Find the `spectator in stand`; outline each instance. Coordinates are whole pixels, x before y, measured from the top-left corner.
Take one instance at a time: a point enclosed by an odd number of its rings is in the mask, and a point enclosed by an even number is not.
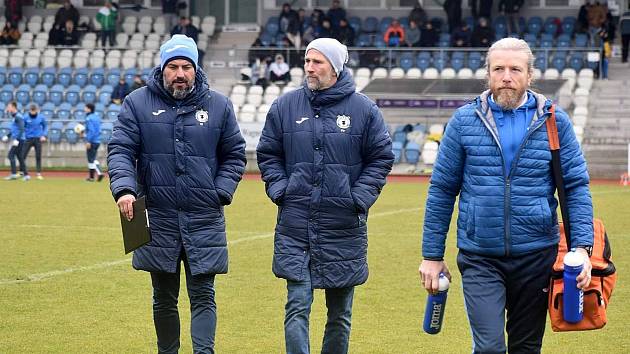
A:
[[[279,17],[279,25],[280,31],[284,33],[293,44],[299,51],[301,44],[301,37],[299,16],[297,12],[291,8],[291,6],[288,2],[283,5],[282,11]]]
[[[622,50],[621,57],[622,63],[628,63],[628,56],[630,40],[630,11],[624,12],[620,20],[619,27],[621,35],[621,40]]]
[[[67,20],[61,34],[61,38],[60,45],[70,46],[74,46],[78,44],[79,35],[75,28],[74,24],[72,20]]]
[[[191,22],[189,18],[185,16],[181,16],[179,24],[172,28],[171,32],[171,36],[174,36],[176,34],[181,34],[191,38],[197,43],[199,31]]]
[[[99,167],[100,165],[99,161],[96,159],[101,140],[101,120],[99,115],[95,113],[95,104],[87,103],[84,109],[86,114],[85,121],[85,127],[84,136],[89,173],[88,178],[86,178],[86,182],[93,182],[96,180],[99,182],[103,181],[104,175]]]
[[[300,31],[301,45],[305,46],[312,41],[312,37],[313,27],[311,22],[312,18],[309,18],[308,23],[307,20],[306,13],[304,9],[300,8],[298,11],[298,19]]]
[[[425,24],[423,29],[421,33],[420,44],[421,47],[434,47],[437,45],[439,38],[439,33],[435,29],[430,21],[427,21]]]
[[[252,85],[257,85],[262,86],[264,90],[269,84],[267,77],[268,66],[267,61],[263,58],[258,58],[251,64],[251,76],[250,80]]]
[[[427,15],[421,4],[418,2],[411,11],[408,18],[410,23],[415,22],[418,27],[422,27],[423,25],[427,20]]]
[[[132,86],[131,87],[130,92],[132,92],[139,88],[146,86],[146,82],[142,79],[141,75],[137,74],[134,77],[134,81]]]
[[[454,32],[452,36],[452,46],[460,48],[466,47],[470,47],[471,41],[471,30],[466,22],[462,22],[458,28]]]
[[[313,35],[313,39],[322,38],[332,38],[333,36],[330,20],[326,18],[324,20],[323,18],[321,25],[314,29]]]
[[[596,4],[590,6],[587,11],[588,31],[590,38],[592,46],[598,46],[599,40],[601,37],[599,34],[603,26],[606,21],[607,15],[608,10],[606,5],[603,5],[598,2],[594,3]]]
[[[354,29],[350,26],[349,26],[348,22],[345,18],[340,20],[339,27],[335,30],[333,30],[334,38],[340,42],[348,47],[354,47],[355,36]]]
[[[387,45],[391,47],[396,47],[400,46],[404,44],[405,36],[405,30],[400,24],[398,20],[393,20],[387,29],[384,34],[384,40]]]
[[[96,16],[96,20],[100,23],[101,27],[101,46],[104,48],[106,45],[108,39],[110,47],[115,46],[116,26],[117,26],[118,12],[117,7],[113,6],[111,1],[106,1],[104,6],[100,8]]]
[[[288,65],[284,60],[284,57],[280,54],[276,54],[274,62],[270,64],[269,69],[269,73],[270,81],[273,82],[282,81],[286,82],[290,81],[290,72],[289,74],[290,69]]]
[[[177,4],[178,0],[161,0],[162,10],[163,18],[164,16],[165,25],[169,27],[166,28],[172,28],[177,25]]]
[[[22,18],[22,6],[23,0],[4,0],[5,12],[5,17],[7,22],[11,22],[16,25]]]
[[[470,0],[471,13],[476,22],[481,18],[485,18],[489,20],[491,19],[493,0]]]
[[[506,16],[508,20],[507,26],[508,30],[508,34],[514,34],[512,33],[520,34],[520,30],[518,24],[519,13],[523,5],[524,0],[501,0],[498,5],[498,9],[501,14]]]
[[[339,0],[333,0],[330,8],[327,13],[327,16],[331,23],[331,25],[333,29],[337,29],[339,26],[341,19],[346,19],[346,10],[341,7],[340,2]]]
[[[65,0],[62,7],[60,7],[55,16],[54,26],[58,26],[59,28],[63,28],[68,20],[72,21],[75,28],[78,24],[79,18],[79,13],[78,11],[69,0]]]
[[[319,27],[322,23],[326,16],[325,15],[323,11],[319,9],[314,9],[312,13],[311,14],[311,26],[315,29]]]
[[[446,13],[447,17],[448,25],[448,29],[449,33],[453,33],[459,26],[462,20],[462,0],[445,0],[443,4],[443,8]]]
[[[125,77],[121,77],[118,84],[114,87],[111,96],[111,101],[116,104],[121,105],[125,97],[128,95],[129,91],[129,86],[126,82],[124,78]]]
[[[12,22],[8,21],[5,25],[0,35],[0,45],[15,45],[18,41],[21,36],[20,32],[16,25]]]
[[[494,30],[490,27],[487,19],[482,16],[479,20],[477,25],[472,32],[471,39],[471,43],[472,47],[489,47],[493,43],[495,36]]]
[[[41,165],[42,155],[42,143],[47,141],[46,137],[48,132],[47,123],[45,118],[39,111],[37,104],[31,104],[30,107],[29,113],[24,116],[25,136],[25,145],[21,152],[24,163],[24,175],[23,180],[26,181],[32,179],[28,173],[26,164],[28,155],[32,146],[35,148],[36,167],[37,177],[38,181],[44,179],[41,173],[42,169]]]
[[[250,65],[254,63],[257,59],[262,59],[267,55],[268,51],[263,45],[259,35],[255,40],[250,46],[250,48],[248,52],[248,60]]]
[[[588,12],[591,6],[591,0],[585,0],[583,5],[579,8],[577,19],[577,23],[576,30],[577,32],[586,33],[588,32],[589,23],[588,22]]]
[[[410,47],[416,47],[420,45],[421,32],[416,22],[412,20],[409,23],[409,27],[405,32],[405,44]]]

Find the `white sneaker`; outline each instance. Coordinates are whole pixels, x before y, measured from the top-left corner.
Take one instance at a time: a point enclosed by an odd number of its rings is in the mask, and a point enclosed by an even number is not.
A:
[[[12,174],[3,178],[5,179],[3,180],[15,180],[19,177],[18,176],[17,174]]]
[[[21,179],[24,181],[28,181],[32,178],[31,177],[30,175],[26,175]]]

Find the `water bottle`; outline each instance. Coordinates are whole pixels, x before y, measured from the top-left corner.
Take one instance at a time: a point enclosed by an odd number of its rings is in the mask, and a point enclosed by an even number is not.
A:
[[[424,331],[429,334],[436,334],[440,332],[444,315],[445,308],[449,286],[449,280],[442,272],[439,277],[439,281],[438,292],[435,294],[429,294],[426,306],[423,327]]]
[[[564,284],[563,307],[563,317],[566,322],[571,323],[579,323],[583,318],[583,291],[577,287],[577,277],[581,272],[583,268],[584,259],[582,255],[572,251],[566,254],[564,258],[564,273],[563,278]]]

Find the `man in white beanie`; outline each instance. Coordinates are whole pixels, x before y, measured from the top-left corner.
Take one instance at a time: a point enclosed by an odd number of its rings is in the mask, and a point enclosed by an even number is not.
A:
[[[183,264],[191,312],[190,334],[194,353],[214,353],[214,341],[216,328],[215,275],[226,273],[228,269],[228,259],[224,212],[224,206],[229,205],[245,168],[245,142],[238,127],[231,102],[224,95],[209,89],[206,74],[198,67],[198,51],[194,40],[183,35],[175,35],[160,47],[161,64],[153,69],[145,86],[134,91],[125,97],[108,146],[108,162],[111,192],[122,215],[130,221],[134,216],[133,202],[139,197],[145,197],[151,229],[151,242],[134,250],[133,268],[150,272],[153,291],[153,316],[156,332],[158,353],[177,353],[180,346],[180,320],[178,310],[178,298]]]
[[[381,113],[375,103],[364,95],[356,92],[352,75],[344,68],[348,55],[346,47],[333,38],[320,38],[311,42],[306,49],[304,69],[307,75],[303,87],[279,97],[270,108],[257,150],[258,163],[268,196],[279,207],[274,246],[273,272],[278,277],[286,279],[288,293],[284,323],[287,354],[309,353],[309,319],[314,289],[325,289],[328,316],[321,353],[348,353],[354,286],[364,283],[368,278],[367,255],[367,218],[369,209],[377,199],[393,164],[394,156],[391,150],[391,140]]]

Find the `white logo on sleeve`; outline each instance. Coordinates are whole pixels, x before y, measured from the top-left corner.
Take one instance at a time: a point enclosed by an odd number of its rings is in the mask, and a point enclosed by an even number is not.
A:
[[[308,117],[302,117],[301,119],[297,120],[296,121],[297,124],[300,124],[309,119]]]
[[[165,112],[165,110],[164,109],[160,109],[155,112],[152,112],[153,116],[157,116]]]

